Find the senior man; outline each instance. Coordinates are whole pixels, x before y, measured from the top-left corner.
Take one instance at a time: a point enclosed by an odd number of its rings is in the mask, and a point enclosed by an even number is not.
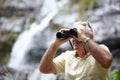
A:
[[[77,22],[73,25],[73,29],[75,29],[77,33],[77,36],[72,36],[64,38],[56,38],[50,46],[46,51],[43,56],[40,63],[40,71],[44,73],[55,73],[53,74],[65,73],[65,80],[108,80],[109,70],[110,66],[112,62],[112,56],[108,48],[108,47],[103,44],[97,44],[93,39],[94,37],[93,30],[89,22]],[[55,57],[55,55],[57,51],[60,46],[61,45],[69,40],[72,44],[73,50],[67,50],[59,55],[60,56]],[[64,34],[70,31],[70,29],[62,29],[58,32],[64,33]]]

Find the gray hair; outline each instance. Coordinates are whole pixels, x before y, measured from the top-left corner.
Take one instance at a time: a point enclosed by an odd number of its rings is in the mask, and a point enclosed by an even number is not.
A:
[[[80,24],[81,25],[85,26],[87,35],[90,36],[88,35],[93,35],[93,39],[94,37],[94,32],[90,22],[84,21],[83,22],[79,21],[80,22],[76,22],[74,25]]]
[[[91,33],[94,37],[94,32],[92,27],[90,23],[88,21],[86,27],[86,32],[91,35]]]

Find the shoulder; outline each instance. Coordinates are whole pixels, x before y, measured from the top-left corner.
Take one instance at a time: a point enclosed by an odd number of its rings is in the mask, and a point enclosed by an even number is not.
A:
[[[110,52],[108,47],[106,45],[102,44],[98,45],[103,48],[109,52]]]

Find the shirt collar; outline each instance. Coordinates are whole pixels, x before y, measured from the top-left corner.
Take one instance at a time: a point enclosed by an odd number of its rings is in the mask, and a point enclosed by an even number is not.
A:
[[[75,56],[76,58],[84,60],[85,59],[89,56],[90,56],[90,52],[89,52],[82,58],[78,56],[77,58],[76,56],[76,51],[74,51],[73,56],[74,54],[74,58]]]

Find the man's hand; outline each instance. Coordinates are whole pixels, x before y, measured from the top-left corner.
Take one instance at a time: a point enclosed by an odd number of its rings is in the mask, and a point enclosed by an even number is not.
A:
[[[40,63],[40,67],[39,68],[41,72],[46,73],[56,73],[55,64],[54,66],[53,59],[54,57],[57,51],[57,50],[61,44],[62,44],[68,41],[70,38],[65,39],[63,38],[59,38],[61,39],[56,38],[55,40],[46,51],[43,56]],[[69,29],[61,29],[60,32],[64,32],[69,31]],[[49,67],[46,67],[47,66]]]
[[[55,46],[60,46],[62,44],[66,42],[71,38],[69,36],[67,39],[61,38],[59,40],[57,37],[54,43],[57,45]],[[63,32],[64,33],[69,31],[69,29],[60,29],[59,33],[60,32]]]

